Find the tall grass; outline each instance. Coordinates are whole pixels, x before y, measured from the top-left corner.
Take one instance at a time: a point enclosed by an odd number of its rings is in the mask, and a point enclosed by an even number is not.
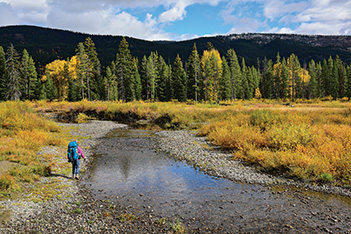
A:
[[[57,146],[61,146],[67,144],[60,134],[61,128],[55,123],[38,116],[30,106],[30,102],[2,102],[0,105],[0,161],[8,161],[14,163],[8,172],[4,174],[0,177],[0,190],[20,190],[19,182],[32,182],[36,180],[41,176],[46,176],[50,174],[53,161],[52,155],[36,155],[41,147],[50,145]]]
[[[317,181],[327,177],[329,181],[351,184],[351,141],[350,110],[345,108],[344,110],[338,110],[326,109],[317,113],[309,111],[256,110],[243,112],[233,120],[215,121],[208,125],[203,126],[199,134],[207,136],[215,144],[233,150],[234,158],[243,160],[249,163],[258,165],[262,170],[274,172],[285,173],[292,177]]]

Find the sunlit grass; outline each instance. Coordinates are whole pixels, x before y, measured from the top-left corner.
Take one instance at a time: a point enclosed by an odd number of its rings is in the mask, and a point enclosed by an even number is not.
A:
[[[38,151],[44,146],[54,146],[61,147],[67,144],[67,141],[62,134],[61,129],[57,124],[40,116],[30,107],[32,103],[28,102],[1,102],[0,107],[0,160],[14,163],[12,167],[4,174],[0,176],[0,186],[2,191],[13,192],[22,192],[22,183],[32,183],[39,180],[40,176],[49,176],[56,163],[53,155],[47,154],[38,155]],[[6,192],[1,194],[7,194]]]

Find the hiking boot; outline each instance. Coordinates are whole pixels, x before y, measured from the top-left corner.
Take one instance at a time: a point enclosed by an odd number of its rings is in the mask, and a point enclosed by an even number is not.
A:
[[[75,177],[74,173],[73,175],[72,173],[72,179],[76,178]]]
[[[79,180],[79,176],[78,175],[74,178],[77,180]]]

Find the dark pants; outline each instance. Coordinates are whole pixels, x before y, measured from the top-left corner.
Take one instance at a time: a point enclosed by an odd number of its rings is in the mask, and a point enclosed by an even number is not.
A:
[[[72,163],[72,174],[74,174],[78,175],[79,173],[79,168],[80,160],[76,159],[78,160],[74,160],[70,163]]]

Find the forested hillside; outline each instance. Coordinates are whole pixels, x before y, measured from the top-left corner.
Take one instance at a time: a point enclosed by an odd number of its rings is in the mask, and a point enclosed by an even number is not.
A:
[[[0,35],[6,46],[0,46],[0,100],[27,100],[40,99],[78,101],[83,99],[94,100],[131,101],[135,100],[168,101],[175,99],[179,101],[189,100],[216,103],[223,101],[234,101],[238,99],[276,99],[293,102],[299,99],[334,99],[351,97],[351,67],[349,53],[350,37],[329,37],[335,39],[335,46],[324,37],[268,34],[247,34],[202,38],[181,42],[151,42],[121,37],[93,36],[57,30],[18,26],[4,28],[8,31]],[[326,55],[332,51],[339,54]],[[301,58],[298,54],[306,54]]]
[[[130,46],[131,55],[141,60],[144,55],[150,55],[151,51],[156,51],[165,59],[167,64],[172,64],[177,55],[184,61],[188,58],[192,50],[193,44],[195,43],[200,54],[207,49],[207,43],[211,42],[220,53],[224,55],[228,49],[233,48],[237,53],[239,58],[244,57],[248,65],[257,65],[257,58],[262,60],[265,58],[274,60],[278,52],[283,57],[287,57],[293,53],[298,56],[302,64],[311,60],[320,61],[337,55],[344,61],[348,63],[351,62],[351,36],[311,36],[275,34],[238,34],[234,35],[209,37],[204,37],[191,40],[175,42],[176,41],[148,41],[126,37]],[[61,59],[66,59],[73,56],[78,43],[84,41],[87,37],[91,37],[95,44],[102,66],[107,66],[115,58],[122,36],[109,36],[91,35],[61,30],[37,27],[35,26],[11,26],[7,27],[0,27],[0,46],[6,48],[12,43],[19,52],[25,49],[30,53],[38,66],[47,64],[58,58]]]

